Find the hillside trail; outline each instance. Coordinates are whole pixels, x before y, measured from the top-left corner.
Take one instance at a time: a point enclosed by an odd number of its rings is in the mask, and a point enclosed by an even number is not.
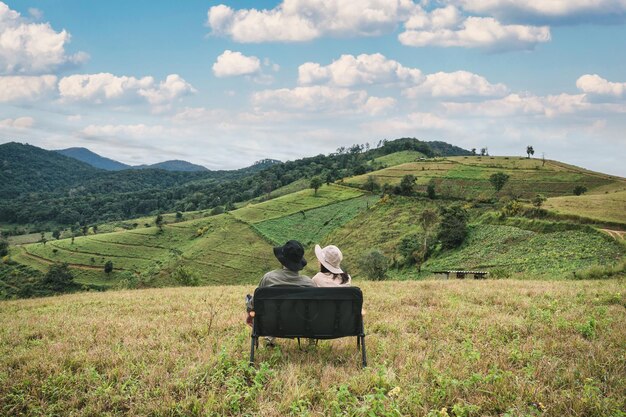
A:
[[[48,265],[54,264],[55,262],[37,255],[30,253],[23,248],[21,248],[22,252],[21,254],[34,260],[36,260],[45,264]],[[102,270],[103,268],[99,266],[95,266],[87,265],[82,264],[68,263],[68,266],[78,269],[89,270]],[[114,268],[114,270],[122,271],[125,269],[119,268]]]
[[[622,240],[626,239],[626,231],[607,229],[599,229],[602,231],[606,233],[610,236],[617,240]]]

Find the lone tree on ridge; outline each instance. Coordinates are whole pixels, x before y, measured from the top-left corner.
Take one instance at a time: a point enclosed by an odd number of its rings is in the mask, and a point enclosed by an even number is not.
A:
[[[534,155],[535,151],[534,152],[533,146],[528,145],[526,149],[527,157],[529,160],[531,156]]]

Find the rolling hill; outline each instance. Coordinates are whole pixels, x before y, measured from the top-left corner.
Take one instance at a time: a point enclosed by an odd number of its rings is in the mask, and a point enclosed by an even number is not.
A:
[[[625,251],[621,243],[595,228],[556,214],[544,220],[523,217],[499,218],[497,206],[479,202],[485,195],[494,196],[488,178],[491,173],[504,170],[512,179],[501,193],[531,196],[539,192],[554,196],[570,194],[575,184],[586,184],[591,190],[617,189],[626,182],[622,179],[592,172],[552,161],[543,161],[502,157],[458,157],[427,159],[413,152],[403,151],[383,157],[386,164],[399,163],[368,174],[380,181],[395,183],[408,173],[417,177],[417,183],[422,186],[432,179],[438,180],[437,192],[445,198],[431,200],[421,197],[381,196],[353,187],[363,183],[367,176],[355,176],[337,184],[324,185],[317,193],[302,184],[266,201],[257,200],[226,213],[211,216],[208,211],[184,213],[182,218],[167,214],[162,230],[155,226],[153,217],[118,223],[117,230],[102,224],[100,231],[119,231],[77,237],[23,245],[13,251],[12,260],[44,272],[52,262],[67,262],[75,270],[79,283],[106,287],[181,285],[190,280],[203,284],[236,284],[256,282],[263,273],[277,265],[271,254],[272,246],[296,238],[306,245],[308,260],[315,260],[312,248],[315,243],[338,245],[345,252],[345,265],[357,281],[364,278],[360,260],[370,249],[380,249],[394,265],[402,264],[398,250],[401,240],[423,233],[418,219],[422,210],[450,204],[461,188],[476,199],[465,204],[471,215],[468,239],[463,246],[454,250],[436,251],[424,265],[421,274],[414,268],[393,267],[388,274],[393,278],[408,279],[426,276],[432,271],[442,269],[479,268],[488,270],[500,277],[569,277],[600,266],[618,265],[623,259]],[[625,213],[614,209],[614,220],[626,225]],[[113,262],[114,272],[105,275],[102,268],[107,261]],[[305,271],[309,275],[316,273],[316,262],[310,262]],[[610,201],[614,194],[600,193],[595,198]]]

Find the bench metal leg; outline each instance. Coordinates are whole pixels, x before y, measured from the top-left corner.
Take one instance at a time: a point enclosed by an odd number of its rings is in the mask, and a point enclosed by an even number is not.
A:
[[[363,368],[367,367],[367,360],[365,342],[365,336],[363,335],[364,336],[360,336],[361,341],[362,355],[362,366]]]
[[[357,336],[357,350],[360,350],[360,345],[361,337],[359,336]]]
[[[251,341],[250,360],[250,364],[253,365],[254,365],[254,355],[255,347],[258,343],[258,337],[251,336]]]

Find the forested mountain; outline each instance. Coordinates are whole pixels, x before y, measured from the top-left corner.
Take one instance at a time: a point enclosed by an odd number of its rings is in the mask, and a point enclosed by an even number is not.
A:
[[[101,171],[85,163],[63,155],[26,144],[12,142],[0,145],[0,199],[4,201],[17,197],[30,192],[55,192],[65,189],[81,182],[88,181],[98,176]]]
[[[179,160],[170,160],[162,162],[149,165],[143,165],[131,167],[134,169],[161,169],[169,171],[193,172],[200,171],[209,171],[206,167],[185,161]]]
[[[73,158],[86,163],[96,168],[112,171],[122,170],[131,168],[131,166],[99,155],[86,148],[77,147],[58,150],[55,151],[58,153]]]
[[[300,179],[309,179],[317,175],[325,182],[332,182],[342,178],[366,173],[382,167],[374,158],[404,150],[418,151],[427,156],[446,155],[466,155],[468,151],[438,142],[432,147],[427,143],[409,137],[393,141],[381,140],[374,149],[365,144],[339,148],[336,153],[311,157],[282,163],[272,160],[264,160],[247,168],[231,171],[175,172],[151,169],[139,170],[103,171],[50,151],[42,150],[31,146],[16,144],[0,145],[0,161],[8,160],[12,154],[19,163],[13,162],[1,170],[0,196],[7,196],[0,201],[0,222],[11,224],[35,224],[82,225],[130,218],[162,212],[200,210],[221,206],[229,209],[235,203],[258,197]]]
[[[209,171],[206,167],[180,160],[170,160],[149,165],[146,164],[134,166],[128,165],[99,155],[86,148],[79,148],[71,148],[55,151],[61,154],[78,160],[86,163],[96,168],[111,171],[116,171],[130,169],[160,169],[168,171],[192,172],[205,171]]]

